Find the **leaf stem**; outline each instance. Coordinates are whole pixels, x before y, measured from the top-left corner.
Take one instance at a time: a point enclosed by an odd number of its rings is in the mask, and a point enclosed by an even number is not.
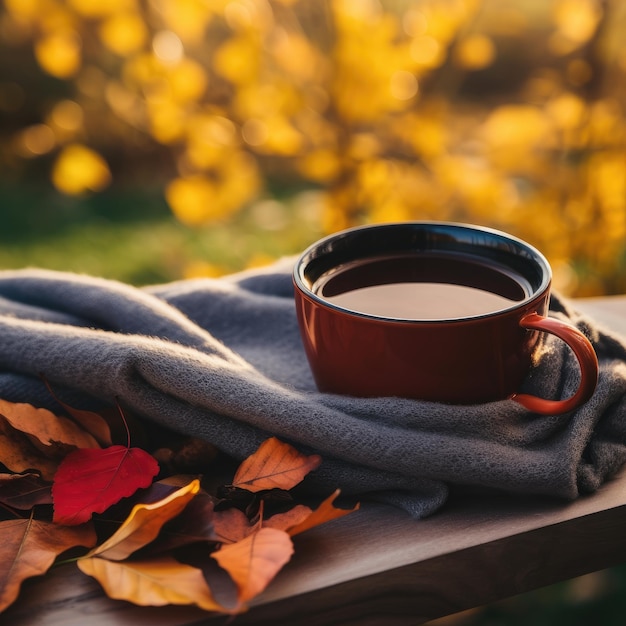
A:
[[[57,561],[55,561],[51,567],[51,569],[60,566],[68,564],[75,563],[85,557],[81,556],[75,556],[77,557],[73,557]]]
[[[116,395],[115,401],[123,423],[126,431],[127,437],[127,448],[130,449],[131,445],[131,437],[129,427],[122,408],[118,398]]]

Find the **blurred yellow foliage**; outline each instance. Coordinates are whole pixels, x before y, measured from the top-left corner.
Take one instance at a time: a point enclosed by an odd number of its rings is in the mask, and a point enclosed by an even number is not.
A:
[[[617,0],[520,0],[514,4],[490,0],[142,0],[5,0],[0,32],[13,33],[6,47],[29,41],[42,71],[67,83],[61,96],[41,98],[40,121],[31,117],[16,130],[8,145],[17,156],[31,158],[56,152],[51,179],[63,193],[75,194],[100,189],[110,181],[110,171],[101,155],[116,154],[112,146],[123,146],[132,163],[134,146],[152,146],[169,152],[172,168],[161,173],[165,197],[179,221],[195,227],[234,217],[243,206],[261,199],[267,188],[318,189],[322,201],[318,219],[327,231],[373,221],[439,219],[478,222],[509,230],[539,246],[555,264],[555,283],[578,295],[626,290],[626,110],[626,58],[621,41],[626,17]]]
[[[70,31],[65,32],[61,31],[48,34],[37,41],[35,47],[35,55],[39,63],[46,72],[58,78],[68,78],[74,75],[80,67],[81,61],[80,41],[78,37],[74,32]]]
[[[139,13],[127,11],[115,14],[103,21],[98,32],[104,44],[112,51],[122,56],[127,56],[140,50],[144,46],[148,36],[148,30],[142,17]]]
[[[475,34],[464,38],[457,45],[455,59],[460,66],[472,70],[483,69],[492,63],[496,55],[496,51],[492,39],[484,35],[479,34]]]
[[[99,191],[108,185],[110,181],[110,172],[108,166],[102,157],[94,151],[87,147],[79,144],[70,144],[63,148],[55,162],[52,173],[52,181],[60,191],[72,195],[80,194],[86,191]]]

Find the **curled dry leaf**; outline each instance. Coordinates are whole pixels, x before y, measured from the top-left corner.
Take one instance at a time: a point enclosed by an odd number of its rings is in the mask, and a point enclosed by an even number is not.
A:
[[[37,470],[20,474],[0,474],[0,501],[11,511],[32,509],[31,518],[0,522],[0,527],[8,539],[0,549],[0,612],[16,599],[22,580],[46,572],[59,554],[72,547],[81,546],[94,549],[77,561],[79,569],[98,580],[109,596],[142,605],[193,604],[206,610],[227,613],[241,612],[265,588],[291,557],[294,548],[290,536],[351,512],[333,507],[338,490],[314,510],[294,502],[289,491],[321,463],[319,455],[306,456],[274,437],[268,440],[238,468],[231,486],[219,487],[214,479],[217,496],[201,489],[199,478],[175,475],[153,483],[160,466],[144,449],[120,446],[75,448],[94,439],[77,424],[37,427],[32,416],[45,415],[32,407],[24,410],[26,426],[23,431],[16,417],[23,407],[3,405],[14,421],[10,421],[0,412],[0,459],[10,471]],[[96,537],[92,525],[83,523],[95,513],[103,513],[122,499],[132,496],[133,509],[123,522],[114,521],[116,530],[95,549]],[[34,519],[34,506],[49,505],[52,496],[53,523]],[[59,463],[47,453],[56,445],[74,448]],[[107,440],[100,423],[97,439]],[[218,496],[221,488],[230,496]],[[246,494],[241,503],[235,496]]]
[[[340,494],[340,490],[337,490],[327,498],[314,510],[304,505],[297,505],[288,511],[274,515],[263,522],[263,527],[275,528],[286,531],[290,536],[294,536],[312,528],[330,521],[344,516],[358,509],[358,504],[354,507],[350,509],[342,509],[334,506],[334,502]]]
[[[17,519],[0,522],[0,531],[3,539],[0,545],[0,612],[17,599],[22,582],[27,578],[43,574],[50,568],[57,556],[71,548],[80,546],[89,548],[96,543],[96,535],[91,524],[72,527],[63,527],[49,522],[31,519]]]
[[[164,524],[181,513],[198,492],[200,488],[200,483],[197,479],[172,493],[162,500],[148,504],[137,504],[119,529],[107,540],[89,553],[87,557],[98,556],[112,560],[124,560],[134,552],[148,544],[156,538]]]
[[[327,522],[344,516],[360,508],[358,503],[351,509],[342,509],[334,507],[334,502],[340,494],[340,490],[337,490],[328,497],[307,517],[295,525],[291,526],[286,529],[290,536],[294,536],[312,528]]]
[[[321,457],[317,455],[306,456],[291,446],[274,437],[263,442],[257,451],[241,463],[232,482],[232,486],[254,492],[273,489],[279,489],[288,490],[300,483],[307,474],[317,468],[321,462]]]
[[[76,563],[82,572],[98,580],[109,597],[127,601],[144,606],[161,606],[170,604],[183,605],[195,605],[205,610],[227,612],[224,608],[215,601],[202,573],[199,569],[180,563],[170,556],[163,556],[141,561],[113,561],[97,557],[81,559]]]
[[[45,480],[52,480],[58,468],[58,462],[47,457],[33,445],[31,438],[12,427],[4,417],[0,416],[0,458],[3,465],[13,472],[24,472],[30,470],[38,470]]]
[[[93,513],[101,513],[120,500],[133,494],[140,488],[148,487],[160,469],[153,457],[140,448],[129,448],[117,445],[102,449],[78,449],[67,455],[60,465],[54,479],[52,491],[54,506],[54,521],[61,524],[72,525],[82,523],[90,519]]]

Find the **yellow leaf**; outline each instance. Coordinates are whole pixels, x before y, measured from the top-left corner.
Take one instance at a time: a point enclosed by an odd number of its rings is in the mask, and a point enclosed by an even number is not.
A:
[[[130,514],[119,529],[108,539],[89,553],[86,557],[93,557],[97,556],[112,560],[119,561],[125,559],[138,549],[146,545],[155,539],[166,522],[178,515],[198,492],[200,488],[200,481],[195,479],[160,501],[149,504],[138,504],[134,506]]]
[[[211,555],[231,576],[237,585],[239,592],[239,602],[244,603],[252,599],[261,593],[285,564],[289,561],[293,552],[293,545],[288,534],[283,531],[272,528],[262,528],[238,542],[226,545]]]
[[[103,158],[96,152],[80,144],[71,144],[64,148],[55,162],[52,173],[52,179],[55,186],[61,191],[69,195],[77,195],[87,191],[99,191],[108,185],[111,179],[109,168]]]
[[[76,563],[82,572],[96,579],[110,598],[128,601],[141,606],[162,606],[171,604],[182,605],[194,605],[209,611],[225,611],[222,607],[215,601],[201,571],[193,567],[179,563],[173,557],[163,556],[141,561],[111,561],[98,557],[81,559]]]

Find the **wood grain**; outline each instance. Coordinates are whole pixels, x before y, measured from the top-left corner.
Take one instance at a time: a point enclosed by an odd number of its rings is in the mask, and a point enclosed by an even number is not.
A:
[[[568,503],[535,497],[455,495],[442,511],[418,523],[399,510],[375,505],[296,537],[296,555],[249,612],[234,619],[235,626],[265,624],[311,626],[356,625],[363,626],[412,625],[626,561],[626,471],[604,485],[596,494]],[[190,607],[140,607],[106,598],[96,582],[81,573],[74,565],[63,565],[42,578],[25,581],[19,600],[0,617],[0,623],[12,626],[133,626],[143,622],[155,626],[206,626],[229,623],[228,618],[211,615]],[[626,297],[578,300],[579,308],[616,331],[626,333]]]

